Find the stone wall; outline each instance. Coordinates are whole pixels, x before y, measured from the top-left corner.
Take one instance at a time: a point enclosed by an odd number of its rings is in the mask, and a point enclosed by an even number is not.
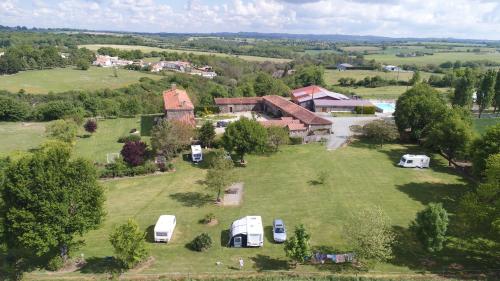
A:
[[[236,104],[218,105],[219,109],[220,109],[220,113],[243,112],[253,111],[260,112],[262,111],[262,107],[260,102],[256,104]]]

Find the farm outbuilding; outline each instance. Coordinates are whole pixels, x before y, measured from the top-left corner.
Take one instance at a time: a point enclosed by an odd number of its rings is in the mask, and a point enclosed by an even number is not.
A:
[[[168,120],[175,120],[179,121],[195,126],[194,107],[186,91],[177,88],[175,84],[172,84],[171,89],[164,91],[163,94],[164,103],[165,117]]]
[[[314,106],[316,112],[322,112],[326,113],[331,112],[351,112],[355,111],[356,107],[363,107],[361,108],[370,107],[374,107],[377,109],[374,104],[369,101],[365,100],[314,100]]]

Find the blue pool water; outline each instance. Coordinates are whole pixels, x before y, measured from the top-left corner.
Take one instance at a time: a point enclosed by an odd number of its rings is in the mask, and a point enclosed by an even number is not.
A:
[[[383,110],[384,113],[391,113],[395,111],[395,104],[393,103],[384,103],[378,102],[380,103],[374,103],[375,106]]]

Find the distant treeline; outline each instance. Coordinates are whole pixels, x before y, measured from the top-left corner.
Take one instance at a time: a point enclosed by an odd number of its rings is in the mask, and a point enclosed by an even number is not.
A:
[[[0,74],[13,74],[23,70],[52,68],[57,67],[63,67],[69,65],[75,65],[80,59],[90,63],[95,59],[94,53],[87,49],[79,49],[75,48],[69,49],[69,53],[61,53],[55,46],[39,47],[35,47],[24,45],[23,46],[9,47],[0,58]]]

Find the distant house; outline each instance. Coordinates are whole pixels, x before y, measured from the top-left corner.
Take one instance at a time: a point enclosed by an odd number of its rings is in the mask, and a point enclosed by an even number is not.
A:
[[[387,65],[382,68],[386,71],[394,72],[398,72],[402,70],[400,67],[392,65]]]
[[[343,64],[338,64],[337,67],[338,70],[341,71],[345,71],[353,68],[353,65],[346,63],[341,63]]]
[[[133,64],[133,61],[127,60],[123,60],[117,57],[113,57],[105,55],[97,55],[96,59],[93,63],[93,65],[103,67],[123,66]]]
[[[4,55],[6,53],[4,52],[0,52],[0,57]]]
[[[291,98],[293,102],[299,105],[312,111],[314,110],[314,100],[348,100],[349,98],[342,94],[333,92],[325,89],[321,87],[314,85],[309,86],[293,90],[291,94]]]
[[[167,68],[165,69],[181,72],[190,72],[191,68],[191,64],[190,62],[182,61],[162,61],[163,68]]]
[[[185,90],[177,89],[176,85],[172,83],[171,89],[167,90],[163,92],[164,107],[165,117],[168,120],[175,120],[179,121],[184,122],[195,127],[194,107],[186,91]]]

